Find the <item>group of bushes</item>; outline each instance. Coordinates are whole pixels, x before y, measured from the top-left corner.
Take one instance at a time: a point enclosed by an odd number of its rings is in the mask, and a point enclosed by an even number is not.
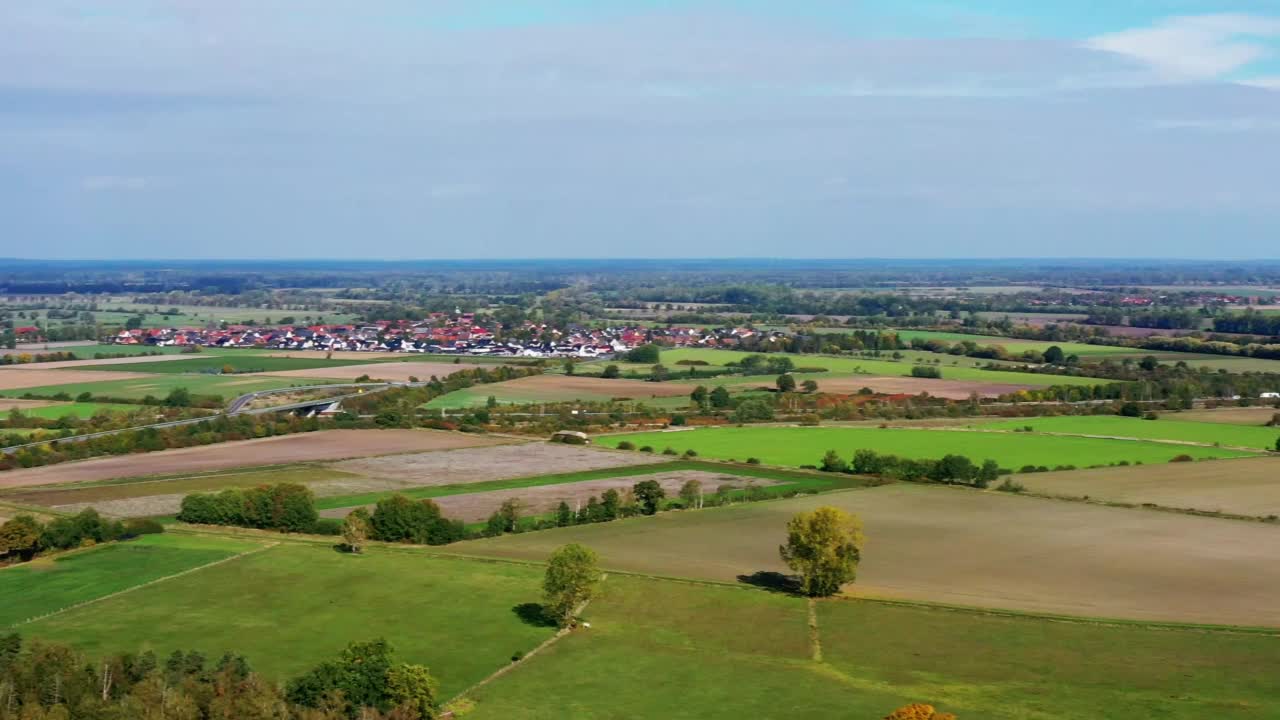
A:
[[[294,720],[429,720],[441,716],[438,684],[426,667],[402,662],[385,640],[351,643],[335,660],[324,662],[283,684],[257,675],[243,656],[227,653],[213,663],[198,651],[175,651],[165,659],[148,650],[139,653],[101,654],[91,660],[72,647],[41,642],[26,643],[16,634],[0,636],[0,719],[97,720],[132,718],[224,718]]]
[[[126,521],[110,520],[101,517],[95,509],[88,508],[73,516],[59,517],[43,524],[31,515],[19,515],[0,525],[0,563],[28,561],[41,552],[48,550],[64,550],[131,538],[141,535],[163,532],[163,527],[155,521],[146,519],[131,519]]]
[[[1010,472],[999,467],[995,460],[987,459],[979,466],[967,457],[951,453],[939,459],[914,459],[879,453],[869,449],[861,449],[854,452],[852,462],[844,461],[835,450],[828,450],[818,466],[809,466],[825,472],[838,472],[885,477],[903,481],[969,485],[980,488],[986,488],[1000,475]]]
[[[319,519],[313,494],[309,488],[294,482],[243,489],[229,489],[216,493],[195,493],[183,498],[177,520],[197,524],[221,525],[274,530],[285,532],[311,532],[316,530]]]

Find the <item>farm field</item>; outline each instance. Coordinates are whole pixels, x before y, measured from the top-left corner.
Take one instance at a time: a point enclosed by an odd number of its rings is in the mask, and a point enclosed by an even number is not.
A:
[[[563,543],[580,542],[599,552],[604,568],[659,576],[736,582],[760,572],[786,572],[777,554],[787,520],[800,511],[830,504],[858,514],[863,519],[867,540],[857,582],[848,589],[857,595],[1067,615],[1157,621],[1280,627],[1280,608],[1273,600],[1280,587],[1280,567],[1273,560],[1280,548],[1280,532],[1270,525],[924,485],[893,485],[639,518],[464,542],[447,548],[460,554],[538,561]]]
[[[97,321],[106,324],[116,323],[122,325],[129,317],[138,313],[144,313],[143,327],[176,327],[203,326],[210,322],[247,323],[266,323],[268,319],[278,322],[284,317],[293,317],[301,324],[349,324],[355,320],[356,314],[334,311],[307,311],[234,307],[201,306],[195,305],[151,305],[126,302],[100,304]],[[162,314],[171,309],[178,309],[178,314]]]
[[[1270,407],[1224,407],[1219,408],[1159,413],[1161,419],[1213,423],[1221,423],[1242,425],[1263,426],[1271,420],[1273,416],[1280,413],[1280,408]]]
[[[1037,386],[1062,385],[1090,385],[1107,384],[1106,380],[1082,377],[1043,375],[991,370],[966,366],[950,366],[949,362],[955,358],[948,355],[936,355],[942,362],[939,366],[944,379]],[[798,367],[823,367],[833,374],[842,373],[884,376],[909,376],[914,363],[889,360],[802,354],[789,356]],[[701,360],[713,365],[721,365],[730,361],[738,361],[751,353],[739,351],[704,349],[677,349],[663,352],[661,358],[663,364],[673,369],[680,360]],[[821,384],[824,373],[804,374],[805,379],[811,377]],[[714,383],[718,378],[700,380],[701,384]]]
[[[1260,372],[1269,373],[1280,373],[1280,360],[1261,358],[1230,356],[1199,353],[1161,352],[1146,352],[1139,350],[1128,349],[1126,354],[1112,356],[1112,359],[1121,360],[1127,357],[1136,360],[1149,356],[1155,357],[1160,363],[1174,364],[1181,361],[1193,368],[1207,368],[1211,370],[1226,370],[1233,373]],[[1279,385],[1276,391],[1280,391]]]
[[[982,396],[995,396],[1038,387],[1033,385],[1016,385],[1001,383],[921,378],[902,376],[877,376],[865,375],[837,376],[824,373],[805,373],[795,375],[798,384],[810,379],[818,383],[818,393],[855,394],[864,388],[886,394],[913,394],[927,393],[932,396],[959,400],[968,399],[973,393]],[[729,389],[746,389],[752,387],[774,388],[777,376],[729,376],[705,380],[702,384],[710,386],[723,385]]]
[[[121,404],[86,402],[87,403],[73,402],[69,403],[43,403],[34,407],[18,407],[26,417],[48,419],[56,419],[70,415],[80,418],[88,418],[100,412],[124,413],[148,410],[146,407],[132,404]],[[4,408],[4,403],[0,401],[0,408]]]
[[[124,360],[96,361],[103,364],[112,363],[109,367],[116,370],[149,373],[207,374],[218,374],[228,367],[236,373],[253,373],[321,369],[329,369],[341,373],[349,368],[360,367],[373,361],[327,360],[319,352],[309,357],[273,357],[265,355],[245,355],[175,356],[131,362]]]
[[[17,371],[11,374],[0,371],[0,392],[16,396],[28,393],[39,396],[50,396],[65,392],[73,397],[87,391],[95,396],[132,399],[141,399],[149,395],[162,398],[174,389],[185,388],[195,395],[212,395],[228,400],[246,393],[298,386],[325,384],[326,380],[268,376],[263,375],[148,374],[86,370]],[[29,381],[11,388],[13,375],[39,375],[34,384]],[[329,379],[330,384],[346,382],[340,379]]]
[[[125,542],[115,543],[0,569],[0,629],[80,603],[103,597],[119,591],[260,547],[257,543],[220,538],[201,538],[166,534],[144,536]]]
[[[364,364],[354,365],[346,361],[335,361],[336,366],[316,367],[312,369],[283,370],[266,373],[265,376],[294,379],[315,382],[330,378],[337,378],[336,382],[349,382],[366,375],[374,379],[391,381],[406,382],[415,377],[425,382],[433,376],[442,378],[464,370],[476,369],[476,364],[461,364],[433,362],[368,362]]]
[[[973,428],[1014,430],[1030,427],[1034,433],[1053,433],[1176,441],[1270,450],[1275,450],[1280,439],[1280,427],[1252,427],[1220,423],[1195,422],[1168,417],[1156,421],[1110,415],[1021,418],[1017,420],[973,423]]]
[[[817,465],[827,450],[835,450],[848,461],[856,451],[864,448],[904,457],[937,459],[947,454],[963,454],[978,463],[994,458],[1002,468],[1018,469],[1024,466],[1103,465],[1120,462],[1165,463],[1183,453],[1197,459],[1247,456],[1253,453],[1228,449],[1125,440],[1039,435],[1032,433],[1001,433],[959,430],[890,428],[749,426],[612,435],[599,438],[598,443],[615,448],[619,442],[629,441],[639,446],[674,447],[679,453],[692,448],[702,457],[743,460],[753,456],[768,464],[788,466]]]
[[[1012,354],[1019,354],[1028,350],[1041,353],[1050,347],[1057,345],[1067,355],[1075,354],[1081,357],[1122,354],[1133,351],[1128,348],[1066,341],[1058,342],[1027,340],[953,332],[906,329],[897,329],[890,331],[897,333],[901,339],[908,341],[916,339],[927,340],[937,340],[952,343],[970,341],[982,346],[991,345],[1000,345]]]
[[[687,398],[691,388],[682,385],[624,379],[605,379],[587,376],[547,375],[536,375],[507,381],[461,389],[432,400],[425,406],[434,409],[452,409],[485,406],[490,395],[503,404],[547,403],[576,401],[603,402],[623,398],[640,402],[672,397]]]
[[[816,616],[822,661],[812,659],[804,600],[749,590],[614,575],[605,582],[602,594],[586,611],[592,629],[575,633],[472,695],[475,720],[506,718],[600,718],[637,717],[736,719],[750,717],[878,718],[909,702],[929,702],[946,711],[987,720],[1093,720],[1106,717],[1157,717],[1179,720],[1254,718],[1275,699],[1270,679],[1279,670],[1276,637],[1070,623],[844,600],[818,602]],[[645,683],[618,682],[617,677],[645,677]],[[1171,678],[1171,667],[1188,669]]]
[[[28,637],[68,643],[90,654],[154,649],[162,658],[175,650],[197,649],[210,658],[231,650],[244,654],[253,668],[272,681],[282,681],[337,655],[349,642],[388,638],[404,661],[426,664],[441,684],[444,697],[451,696],[510,662],[513,652],[526,652],[551,635],[552,629],[527,623],[515,612],[521,604],[539,601],[542,567],[442,558],[411,550],[371,548],[360,556],[337,552],[328,544],[285,543],[268,549],[25,626],[22,633]]]
[[[1280,516],[1280,457],[1262,457],[1211,463],[1177,463],[1159,466],[1123,467],[1019,475],[1018,480],[1032,493],[1131,504],[1149,503],[1164,507],[1209,512],[1220,512],[1252,517]]]
[[[234,468],[298,462],[332,461],[346,458],[494,445],[509,441],[474,435],[426,430],[383,429],[379,430],[330,430],[151,452],[143,456],[113,456],[39,467],[12,470],[0,474],[0,488],[96,481],[151,475],[166,475],[205,472]]]

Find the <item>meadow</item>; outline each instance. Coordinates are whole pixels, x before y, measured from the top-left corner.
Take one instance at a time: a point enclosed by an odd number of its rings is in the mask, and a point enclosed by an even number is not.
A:
[[[341,380],[306,379],[282,377],[191,374],[155,374],[96,382],[83,381],[81,371],[66,371],[76,373],[67,384],[56,384],[0,390],[0,394],[13,397],[19,397],[28,394],[38,397],[47,397],[63,393],[73,396],[86,392],[99,397],[141,399],[148,395],[162,399],[174,389],[184,388],[196,395],[216,396],[229,400],[246,393],[292,387],[346,382]]]
[[[1067,355],[1075,354],[1081,357],[1101,356],[1133,352],[1130,348],[1065,341],[1059,342],[1027,340],[952,332],[908,329],[893,330],[902,340],[909,341],[916,339],[927,340],[937,340],[950,343],[973,342],[981,346],[996,345],[1004,347],[1009,353],[1017,355],[1027,351],[1042,353],[1050,347],[1057,346]]]
[[[601,595],[586,611],[592,628],[575,633],[473,694],[475,720],[517,717],[531,719],[649,717],[688,718],[799,717],[878,718],[910,702],[929,702],[960,717],[996,720],[1092,720],[1111,717],[1158,717],[1173,720],[1268,718],[1275,694],[1271,679],[1280,668],[1280,638],[1264,636],[1059,622],[862,601],[835,600],[817,602],[815,631],[810,638],[805,600],[754,590],[675,582],[610,574]]]
[[[226,350],[224,354],[217,354],[206,357],[201,353],[187,359],[97,366],[105,370],[146,373],[195,374],[219,374],[229,367],[232,372],[226,374],[303,370],[322,368],[333,368],[372,364],[373,360],[326,360],[322,353],[314,353],[308,356],[296,357],[276,357],[259,354],[239,355]],[[93,365],[83,369],[95,369]]]
[[[1061,376],[990,370],[965,364],[951,365],[952,360],[974,362],[965,358],[916,351],[919,357],[929,356],[942,362],[938,366],[944,379],[1041,386],[1058,385],[1090,385],[1107,384],[1106,380],[1082,377]],[[909,376],[915,362],[891,360],[887,357],[868,359],[855,357],[800,354],[788,354],[797,368],[822,368],[831,373],[843,373],[873,375]],[[679,361],[703,361],[712,366],[722,366],[728,362],[737,361],[753,353],[740,351],[694,348],[662,351],[661,362],[678,376]],[[713,385],[719,378],[683,381]],[[821,383],[823,373],[817,373],[811,377]]]
[[[336,655],[348,642],[387,638],[404,661],[428,665],[447,696],[456,694],[509,662],[515,652],[526,652],[551,635],[552,629],[522,619],[519,606],[540,600],[541,567],[435,557],[418,551],[376,547],[359,556],[340,552],[330,545],[286,542],[262,551],[23,626],[24,636],[68,643],[92,655],[112,652],[154,650],[163,657],[175,650],[196,649],[213,658],[230,651],[244,654],[253,668],[273,680],[282,681]],[[94,564],[99,556],[89,553],[83,563]]]
[[[4,628],[48,613],[106,596],[141,584],[230,557],[235,554],[258,548],[256,543],[222,539],[166,535],[146,535],[130,541],[115,543],[0,569],[0,628]]]
[[[704,458],[745,460],[754,457],[767,464],[787,466],[817,465],[828,450],[835,450],[848,461],[858,448],[910,458],[936,459],[948,454],[961,454],[980,464],[985,459],[995,459],[1002,468],[1018,469],[1026,465],[1054,467],[1062,465],[1087,466],[1123,462],[1162,463],[1184,454],[1196,459],[1239,457],[1254,454],[1246,451],[1142,441],[964,430],[895,428],[747,426],[610,435],[598,438],[597,443],[614,448],[625,440],[638,446],[671,447],[681,453],[691,448]]]
[[[1111,415],[1079,416],[1036,417],[994,422],[978,422],[971,425],[980,429],[1021,430],[1029,427],[1032,432],[1163,440],[1270,450],[1275,450],[1280,439],[1280,427],[1254,427],[1221,423],[1186,421],[1171,416],[1155,421]]]
[[[529,404],[579,401],[584,402],[604,402],[627,399],[651,405],[680,407],[688,404],[692,388],[682,385],[623,379],[603,379],[596,377],[547,374],[464,388],[433,399],[424,406],[431,409],[456,409],[486,406],[491,396],[497,404]]]
[[[22,413],[27,417],[55,420],[67,416],[73,416],[79,418],[88,418],[101,412],[116,413],[123,413],[134,412],[145,409],[137,405],[88,402],[71,402],[54,404],[40,407],[22,409]]]

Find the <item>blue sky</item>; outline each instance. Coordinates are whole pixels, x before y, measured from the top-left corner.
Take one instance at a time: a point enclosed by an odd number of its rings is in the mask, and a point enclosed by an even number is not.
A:
[[[729,1],[223,0],[17,0],[0,6],[0,256],[64,258],[319,257],[411,258],[780,256],[785,257],[1277,257],[1280,240],[1280,0],[1228,4],[1198,0],[1059,0]]]

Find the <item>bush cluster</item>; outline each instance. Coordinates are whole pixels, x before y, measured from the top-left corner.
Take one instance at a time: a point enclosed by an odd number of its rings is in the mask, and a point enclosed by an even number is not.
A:
[[[195,493],[183,498],[177,519],[187,523],[233,526],[277,530],[283,532],[310,532],[315,529],[318,519],[313,492],[305,486],[293,483],[283,483],[244,489],[230,489],[215,493]]]
[[[828,450],[817,468],[825,472],[839,472],[886,477],[904,481],[970,485],[979,488],[985,488],[1001,474],[1009,471],[1002,471],[994,460],[987,459],[979,466],[967,457],[955,454],[949,454],[939,459],[911,459],[888,454],[881,454],[869,449],[860,449],[854,452],[852,463],[844,461],[835,450]]]
[[[163,532],[163,526],[151,519],[132,519],[125,522],[103,518],[94,508],[88,508],[73,516],[59,517],[45,524],[29,515],[19,515],[0,525],[0,562],[20,562],[29,560],[41,552],[47,550],[64,550],[95,545],[100,543],[131,539],[136,536]]]

